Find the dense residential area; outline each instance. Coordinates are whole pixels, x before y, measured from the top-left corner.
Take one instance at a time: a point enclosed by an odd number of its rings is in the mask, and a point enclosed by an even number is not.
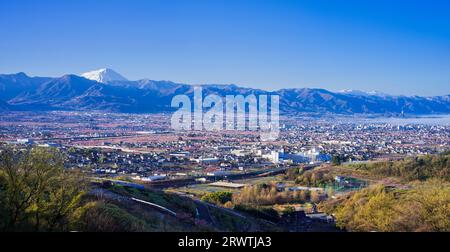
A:
[[[275,231],[307,232],[313,231],[449,231],[450,200],[449,127],[444,125],[413,122],[407,118],[398,120],[411,123],[377,122],[370,118],[339,118],[339,124],[322,118],[283,119],[281,133],[278,141],[264,142],[253,132],[173,132],[167,124],[167,114],[146,115],[67,112],[48,112],[42,113],[20,112],[2,115],[0,130],[1,150],[0,168],[2,229],[14,231]]]

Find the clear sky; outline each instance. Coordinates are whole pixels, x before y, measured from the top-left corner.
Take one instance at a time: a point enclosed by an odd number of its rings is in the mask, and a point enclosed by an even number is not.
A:
[[[188,83],[233,83],[245,86],[272,90],[282,88],[305,87],[319,87],[334,91],[344,89],[377,90],[392,94],[421,95],[435,95],[450,94],[450,1],[343,0],[339,1],[327,0],[292,1],[284,0],[227,0],[132,1],[106,0],[0,0],[0,73],[26,72],[31,75],[46,76],[58,76],[68,73],[79,73],[105,67],[114,69],[129,79],[147,78]]]

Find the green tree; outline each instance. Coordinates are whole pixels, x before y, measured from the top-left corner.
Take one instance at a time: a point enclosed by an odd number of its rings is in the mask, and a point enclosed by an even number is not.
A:
[[[295,208],[292,206],[288,206],[284,208],[282,212],[283,215],[289,215],[295,212]]]
[[[1,225],[4,230],[11,230],[26,231],[24,230],[44,231],[63,230],[67,228],[70,221],[70,216],[76,208],[84,192],[84,180],[77,173],[64,169],[63,162],[63,156],[55,149],[33,148],[28,150],[19,152],[8,149],[2,151],[0,159],[0,200],[2,203]]]
[[[206,195],[202,196],[201,200],[209,202],[215,204],[224,204],[232,200],[232,195],[234,195],[230,192],[211,192],[213,193],[204,194]]]
[[[332,164],[337,166],[341,164],[342,162],[341,157],[338,155],[333,155],[332,158]]]

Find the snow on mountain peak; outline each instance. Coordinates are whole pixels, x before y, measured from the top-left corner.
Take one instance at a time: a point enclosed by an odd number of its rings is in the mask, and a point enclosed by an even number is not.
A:
[[[108,83],[114,81],[127,81],[127,79],[115,71],[111,69],[105,68],[104,68],[97,70],[88,72],[81,74],[82,77],[102,83]]]
[[[367,92],[365,91],[357,90],[345,89],[347,90],[342,90],[338,91],[338,93],[351,95],[360,96],[374,96],[385,97],[390,95],[377,91],[371,91]]]

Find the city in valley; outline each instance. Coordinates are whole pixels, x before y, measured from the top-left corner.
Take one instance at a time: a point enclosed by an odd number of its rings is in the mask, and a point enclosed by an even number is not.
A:
[[[87,112],[50,111],[46,112],[9,112],[0,114],[0,141],[2,150],[26,151],[32,149],[53,149],[62,154],[64,169],[78,171],[89,183],[88,195],[95,198],[136,207],[132,212],[145,207],[153,214],[166,216],[177,230],[253,231],[333,231],[359,229],[348,225],[333,209],[345,199],[361,191],[378,186],[392,190],[408,190],[415,186],[408,182],[416,179],[423,180],[436,176],[432,174],[420,174],[414,179],[409,178],[409,167],[391,171],[377,170],[376,166],[396,167],[398,163],[408,166],[425,166],[436,157],[445,157],[441,168],[441,178],[445,179],[449,177],[448,155],[442,154],[450,150],[450,127],[447,117],[401,117],[340,116],[336,115],[322,116],[301,115],[280,118],[280,136],[274,141],[262,141],[257,131],[173,131],[170,124],[170,114],[139,114]],[[163,231],[175,228],[161,223],[153,225],[154,230]],[[147,231],[153,228],[139,227],[136,231]],[[367,229],[382,228],[374,226]]]

